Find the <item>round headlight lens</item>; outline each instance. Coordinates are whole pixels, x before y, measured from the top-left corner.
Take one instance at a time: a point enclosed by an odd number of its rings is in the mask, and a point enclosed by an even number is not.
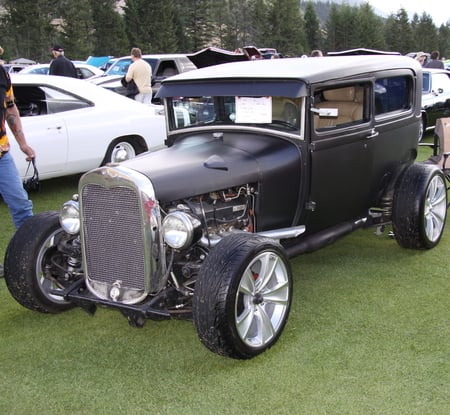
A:
[[[60,213],[60,223],[65,232],[69,233],[74,235],[79,233],[80,229],[80,223],[79,206],[78,202],[72,200],[65,203],[62,207]]]
[[[190,246],[194,237],[194,233],[198,220],[183,212],[177,211],[168,214],[163,221],[162,227],[164,240],[171,247],[175,249],[184,249]]]

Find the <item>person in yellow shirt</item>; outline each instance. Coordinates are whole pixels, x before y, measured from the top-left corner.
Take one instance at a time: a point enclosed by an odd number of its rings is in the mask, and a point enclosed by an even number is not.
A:
[[[151,104],[152,94],[151,84],[152,68],[146,61],[142,59],[142,51],[138,48],[131,48],[131,58],[132,62],[129,67],[127,73],[125,77],[126,82],[134,81],[139,91],[139,93],[133,98],[137,101],[146,104]]]
[[[9,75],[2,65],[0,65],[0,193],[3,200],[9,208],[15,228],[19,228],[24,221],[29,217],[33,215],[33,205],[24,189],[22,180],[10,152],[10,146],[8,137],[6,133],[6,123],[7,123],[22,152],[26,155],[26,159],[31,161],[35,156],[35,152],[27,143],[22,126],[20,115],[14,100],[13,89]],[[0,277],[3,277],[3,265],[0,263]],[[0,55],[4,52],[0,46]]]

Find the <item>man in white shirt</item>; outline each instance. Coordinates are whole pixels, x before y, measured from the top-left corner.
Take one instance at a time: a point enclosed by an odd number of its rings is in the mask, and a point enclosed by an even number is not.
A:
[[[151,81],[152,71],[151,67],[146,61],[142,59],[142,54],[140,48],[132,48],[131,53],[131,58],[132,62],[129,67],[125,78],[126,82],[134,81],[139,91],[139,92],[134,99],[139,102],[146,104],[150,104],[152,97]]]

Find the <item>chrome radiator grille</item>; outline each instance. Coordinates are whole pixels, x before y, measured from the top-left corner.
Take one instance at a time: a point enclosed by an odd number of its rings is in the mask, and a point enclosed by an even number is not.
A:
[[[150,250],[152,244],[151,235],[148,231],[151,217],[149,213],[148,204],[153,206],[152,199],[145,199],[138,186],[133,182],[118,176],[116,170],[107,167],[98,170],[103,174],[91,173],[91,178],[84,178],[80,185],[80,201],[82,224],[82,241],[86,280],[91,291],[99,297],[126,303],[134,303],[146,296],[150,290],[151,273],[153,268]]]

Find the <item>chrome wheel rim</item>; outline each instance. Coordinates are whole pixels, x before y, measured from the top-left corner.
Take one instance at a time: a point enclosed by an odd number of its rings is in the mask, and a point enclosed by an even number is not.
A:
[[[36,264],[36,279],[40,290],[45,297],[54,303],[64,304],[68,304],[68,302],[64,300],[62,296],[52,294],[52,292],[57,291],[61,291],[62,287],[58,285],[55,281],[45,277],[44,269],[42,268],[46,265],[45,261],[45,257],[48,251],[53,248],[57,245],[56,238],[62,231],[60,230],[56,230],[47,238],[45,242],[42,246],[38,254]]]
[[[116,163],[118,163],[135,157],[136,155],[135,149],[134,149],[133,145],[128,142],[121,142],[116,145],[113,149],[111,156],[111,162]]]
[[[426,236],[430,241],[435,242],[441,235],[445,222],[447,206],[446,193],[447,190],[444,181],[441,176],[435,176],[430,183],[427,190],[424,209],[424,227]]]
[[[288,312],[290,293],[289,275],[284,263],[278,255],[273,252],[262,252],[248,265],[240,281],[236,295],[235,312],[235,322],[239,338],[248,346],[254,348],[262,348],[275,338],[282,328]]]

